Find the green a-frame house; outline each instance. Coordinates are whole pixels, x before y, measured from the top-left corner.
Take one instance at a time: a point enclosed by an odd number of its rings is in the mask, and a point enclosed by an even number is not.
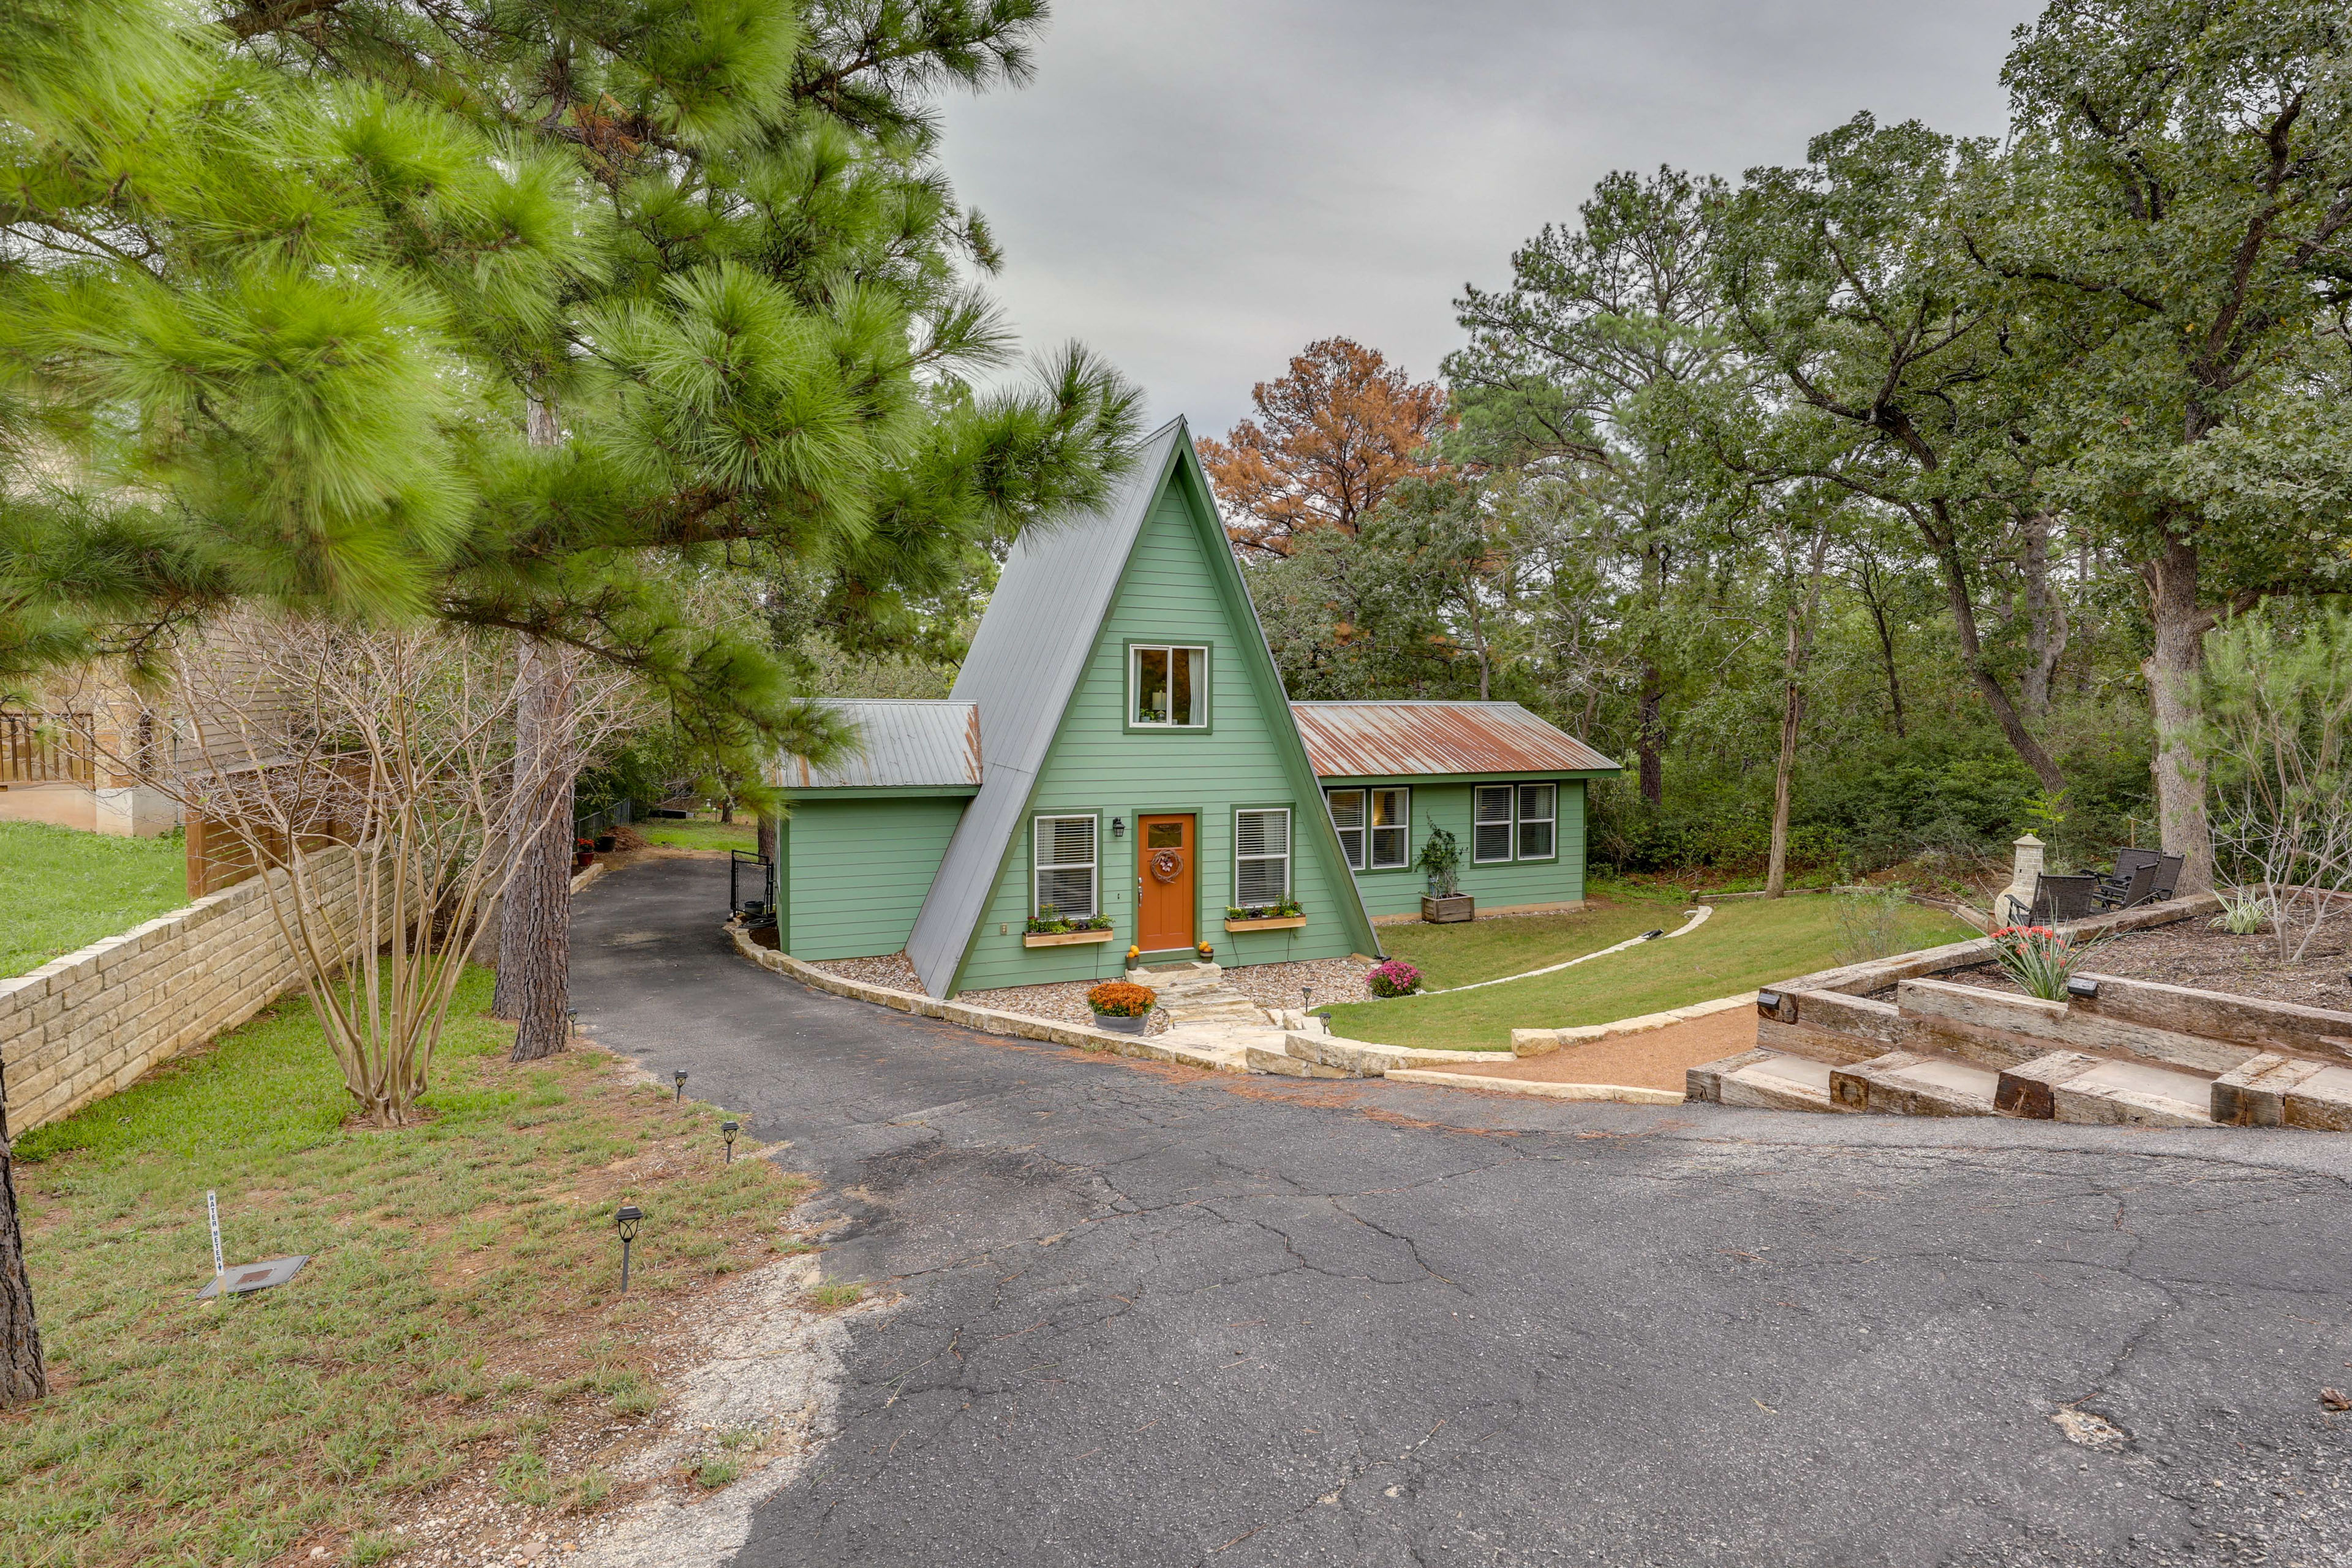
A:
[[[1423,886],[1412,864],[1431,826],[1445,826],[1464,846],[1463,888],[1490,910],[1572,908],[1583,899],[1584,780],[1616,773],[1615,763],[1513,703],[1288,703],[1183,421],[1155,431],[1118,495],[1098,511],[1026,532],[1013,547],[950,700],[841,703],[863,739],[856,755],[820,769],[786,758],[775,889],[781,947],[806,960],[906,953],[930,994],[1117,975],[1138,947],[1146,963],[1189,956],[1205,943],[1226,966],[1379,952],[1374,919],[1410,916]],[[1065,923],[1102,928],[1036,934],[1027,928],[1047,908]]]

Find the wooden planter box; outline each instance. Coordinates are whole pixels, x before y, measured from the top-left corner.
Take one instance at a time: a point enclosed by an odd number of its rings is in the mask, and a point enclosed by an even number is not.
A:
[[[1274,917],[1254,920],[1226,920],[1223,923],[1225,930],[1230,932],[1288,930],[1303,928],[1308,921],[1304,914],[1297,916]]]
[[[1108,929],[1053,933],[1024,933],[1024,947],[1032,948],[1106,942],[1114,939],[1115,931]]]
[[[1472,921],[1475,918],[1475,898],[1471,895],[1458,894],[1451,897],[1440,898],[1425,895],[1421,900],[1423,921],[1431,923],[1450,923]]]

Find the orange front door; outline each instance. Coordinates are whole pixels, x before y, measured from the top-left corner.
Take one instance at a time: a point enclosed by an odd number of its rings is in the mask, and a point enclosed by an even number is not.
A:
[[[1139,892],[1136,944],[1148,951],[1166,951],[1195,945],[1195,897],[1196,818],[1187,816],[1139,816]]]

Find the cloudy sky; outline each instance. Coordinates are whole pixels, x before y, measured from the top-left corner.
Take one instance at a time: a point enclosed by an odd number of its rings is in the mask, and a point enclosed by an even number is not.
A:
[[[1042,347],[1076,337],[1104,353],[1147,389],[1154,421],[1182,412],[1198,432],[1221,434],[1247,412],[1251,384],[1281,374],[1290,354],[1318,336],[1351,335],[1425,379],[1460,339],[1449,305],[1465,281],[1507,282],[1510,250],[1549,221],[1565,220],[1608,170],[1670,163],[1732,177],[1758,163],[1800,162],[1807,137],[1866,109],[1885,120],[1917,118],[1950,133],[1998,134],[2005,104],[1997,76],[2011,29],[2040,9],[2027,0],[1058,0],[1034,86],[945,104],[947,163],[963,198],[987,213],[1009,258],[996,288],[1025,344]]]

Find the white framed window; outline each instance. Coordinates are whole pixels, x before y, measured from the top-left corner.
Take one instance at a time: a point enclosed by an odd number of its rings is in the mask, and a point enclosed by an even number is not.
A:
[[[1370,791],[1369,869],[1403,868],[1409,860],[1410,789],[1402,787],[1376,788]]]
[[[1517,790],[1517,859],[1540,860],[1553,858],[1556,846],[1557,785],[1550,784],[1522,784]]]
[[[1347,862],[1351,868],[1359,870],[1366,868],[1366,796],[1368,792],[1362,789],[1336,789],[1326,791],[1327,805]]]
[[[1091,919],[1097,914],[1097,818],[1091,815],[1078,816],[1039,816],[1033,820],[1034,914],[1042,917],[1049,907],[1062,919]]]
[[[1480,784],[1474,787],[1474,863],[1505,862],[1512,859],[1515,786],[1507,784]]]
[[[1208,648],[1203,646],[1138,645],[1129,647],[1129,726],[1147,728],[1204,728],[1208,725]]]
[[[1286,808],[1238,809],[1235,814],[1234,905],[1245,908],[1279,904],[1290,895],[1290,811]]]

